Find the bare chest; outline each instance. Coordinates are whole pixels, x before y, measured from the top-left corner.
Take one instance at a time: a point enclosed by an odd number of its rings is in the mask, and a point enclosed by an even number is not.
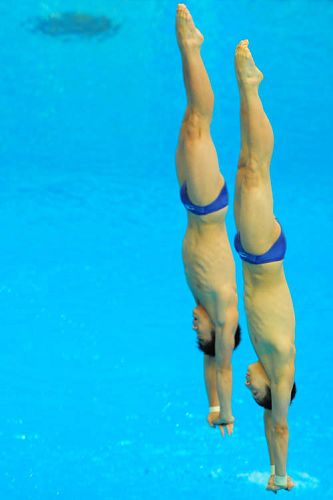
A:
[[[183,258],[186,277],[189,284],[192,289],[199,290],[207,293],[221,287],[234,283],[235,279],[234,263],[230,247],[228,242],[222,242],[218,240],[214,241],[202,241],[187,239],[185,238],[183,245]]]
[[[248,327],[252,343],[255,349],[263,349],[268,352],[271,348],[276,349],[279,345],[294,344],[295,321],[293,307],[289,295],[274,293],[274,291],[266,290],[266,293],[260,294],[257,293],[252,295],[245,294],[245,306],[247,315]]]

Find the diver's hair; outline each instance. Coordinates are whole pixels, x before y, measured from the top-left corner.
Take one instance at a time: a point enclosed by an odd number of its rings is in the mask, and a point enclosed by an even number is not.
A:
[[[260,400],[256,399],[255,400],[257,404],[265,409],[270,410],[272,409],[272,403],[271,390],[269,386],[266,386],[266,391],[265,396],[261,399]],[[294,382],[291,393],[290,403],[290,405],[295,397],[297,391],[296,389],[296,385]]]
[[[212,338],[210,341],[206,342],[200,342],[200,340],[198,340],[198,348],[205,354],[212,357],[215,357],[215,330],[213,329],[211,333],[212,333]],[[234,350],[237,348],[240,343],[241,337],[241,329],[239,324],[238,323],[237,328],[235,334],[235,341]]]

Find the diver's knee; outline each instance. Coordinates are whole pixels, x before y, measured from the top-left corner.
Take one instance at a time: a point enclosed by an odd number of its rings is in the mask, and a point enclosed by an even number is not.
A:
[[[282,423],[284,424],[279,423],[275,423],[273,426],[273,429],[274,433],[282,437],[288,435],[288,427],[287,423]]]
[[[246,162],[245,167],[242,172],[241,185],[241,189],[246,191],[249,190],[260,188],[260,187],[267,177],[268,170],[266,170],[264,165],[256,161],[251,160]]]
[[[246,167],[248,163],[248,156],[247,152],[242,150],[239,157],[238,162],[238,170]]]
[[[193,111],[189,111],[185,116],[182,127],[182,133],[183,139],[186,143],[190,143],[201,139],[205,134],[209,133],[209,127],[210,123],[208,119],[204,117]]]

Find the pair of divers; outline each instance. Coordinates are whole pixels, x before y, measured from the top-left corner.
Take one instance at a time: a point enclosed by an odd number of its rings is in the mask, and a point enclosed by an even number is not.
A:
[[[273,198],[270,177],[270,165],[274,142],[272,127],[264,110],[258,91],[264,74],[256,67],[246,39],[237,44],[235,55],[235,67],[240,96],[241,147],[236,178],[234,213],[237,230],[235,248],[242,261],[244,284],[244,300],[250,339],[259,360],[248,366],[245,383],[257,404],[264,408],[264,421],[271,468],[267,489],[276,492],[281,489],[290,490],[294,485],[287,473],[288,431],[288,408],[297,390],[294,382],[295,362],[295,320],[293,304],[284,272],[283,261],[286,250],[286,238],[273,212]],[[225,223],[228,206],[228,192],[224,178],[220,170],[216,151],[210,132],[214,103],[213,89],[199,51],[204,38],[195,25],[190,13],[184,4],[178,4],[176,20],[177,39],[181,55],[187,104],[180,131],[176,157],[177,173],[182,201],[188,213],[188,222],[182,250],[186,279],[197,305],[193,311],[193,328],[196,332],[198,345],[204,354],[204,375],[209,405],[208,423],[212,426],[219,426],[222,435],[232,434],[235,420],[232,411],[231,399],[232,389],[232,372],[231,357],[240,340],[240,329],[238,323],[238,302],[235,273],[235,265]]]

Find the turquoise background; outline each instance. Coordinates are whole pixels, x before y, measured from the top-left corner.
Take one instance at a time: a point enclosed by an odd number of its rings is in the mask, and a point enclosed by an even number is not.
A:
[[[233,437],[224,440],[206,425],[207,404],[202,377],[202,357],[196,349],[191,324],[193,300],[184,281],[180,249],[187,218],[179,201],[174,162],[177,135],[185,105],[180,60],[174,33],[175,3],[168,0],[26,0],[0,6],[0,120],[0,203],[1,252],[0,283],[1,338],[0,361],[0,497],[7,500],[96,499],[200,499],[215,496],[235,499],[266,498],[265,486],[269,469],[261,413],[243,386],[247,364],[256,360],[246,330],[242,301],[243,342],[234,357],[234,411],[237,421]],[[332,347],[331,334],[332,162],[333,2],[326,0],[192,0],[188,5],[205,38],[202,52],[214,87],[216,106],[212,132],[232,198],[239,145],[239,101],[233,66],[234,47],[241,38],[248,38],[257,63],[265,74],[261,95],[275,131],[275,150],[272,167],[275,210],[287,234],[288,248],[285,265],[297,315],[297,374],[298,394],[290,411],[290,449],[288,470],[298,484],[291,496],[309,499],[333,498],[330,474],[332,467]],[[108,16],[122,26],[114,38],[60,40],[29,31],[29,19],[69,10]],[[232,210],[227,218],[230,235],[235,233]],[[242,295],[240,263],[237,258],[239,291]]]

